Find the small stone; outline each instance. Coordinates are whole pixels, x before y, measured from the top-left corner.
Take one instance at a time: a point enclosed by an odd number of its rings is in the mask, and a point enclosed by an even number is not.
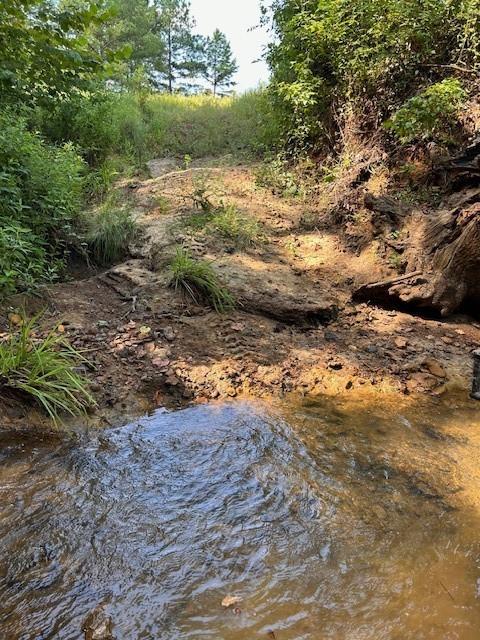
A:
[[[334,370],[339,370],[343,369],[343,365],[340,361],[334,360],[335,361],[331,361],[328,365],[328,368]]]
[[[174,341],[176,336],[174,331],[172,327],[168,326],[163,329],[163,334],[166,340],[171,341],[169,342]]]
[[[400,349],[404,349],[407,347],[408,343],[408,342],[405,338],[401,337],[397,337],[394,342],[395,342],[396,347]]]
[[[442,378],[446,378],[447,375],[445,370],[442,366],[437,360],[429,358],[425,360],[423,364],[432,375],[436,377]]]

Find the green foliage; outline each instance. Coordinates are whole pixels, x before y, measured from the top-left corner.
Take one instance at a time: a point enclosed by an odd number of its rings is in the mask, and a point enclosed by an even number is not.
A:
[[[207,82],[211,85],[213,95],[221,94],[234,85],[233,77],[238,70],[238,66],[234,57],[231,46],[225,35],[220,30],[216,29],[211,37],[206,38],[203,45],[203,64],[202,75]]]
[[[109,265],[119,261],[127,255],[129,245],[134,239],[138,231],[137,225],[128,211],[108,202],[96,212],[90,215],[87,221],[86,243],[90,255],[97,264],[104,265]]]
[[[189,297],[197,303],[201,300],[205,301],[215,309],[218,313],[222,313],[234,308],[235,304],[235,300],[229,291],[221,285],[217,276],[210,263],[200,260],[194,259],[185,248],[178,248],[176,255],[171,265],[172,276],[170,286],[177,290],[184,291]]]
[[[211,96],[184,96],[180,95],[117,93],[102,91],[82,96],[78,95],[61,102],[52,110],[37,109],[34,122],[48,138],[59,144],[71,140],[91,166],[101,165],[111,155],[122,156],[138,167],[150,158],[173,155],[182,158],[188,157],[188,164],[195,158],[228,154],[258,154],[271,145],[276,134],[271,121],[267,116],[268,102],[264,91],[258,90],[233,98],[216,99]]]
[[[0,259],[2,270],[0,281],[0,295],[7,295],[19,289],[31,288],[38,280],[50,280],[57,276],[62,267],[64,253],[69,244],[75,241],[75,224],[82,202],[83,164],[70,144],[59,148],[45,144],[37,134],[28,131],[25,122],[13,113],[3,112],[0,117],[0,245],[2,249]]]
[[[2,17],[0,23],[0,101],[13,103],[19,100],[30,103],[64,95],[75,87],[84,87],[90,76],[101,69],[104,61],[90,46],[86,35],[89,28],[104,21],[108,15],[102,10],[101,3],[93,0],[85,0],[80,3],[61,5],[43,0],[1,0]],[[108,58],[108,52],[104,51],[104,59]]]
[[[160,34],[165,50],[165,55],[163,66],[159,68],[160,86],[166,89],[171,93],[178,90],[190,89],[192,80],[198,74],[202,67],[201,63],[203,38],[192,33],[195,22],[190,13],[190,2],[186,0],[157,0],[158,21]]]
[[[61,413],[78,415],[84,412],[86,408],[95,403],[88,390],[88,382],[75,370],[86,360],[54,329],[43,339],[35,337],[35,319],[23,322],[18,330],[11,333],[8,339],[0,345],[0,389],[13,391],[28,396],[44,409],[56,423]]]
[[[275,39],[268,52],[268,59],[273,72],[271,90],[285,144],[296,153],[327,143],[332,144],[345,104],[350,102],[364,122],[375,126],[399,106],[435,73],[439,74],[451,64],[474,69],[480,68],[480,0],[469,0],[446,2],[438,0],[354,0],[273,0],[265,19],[272,17]]]
[[[445,139],[452,130],[457,120],[459,109],[466,97],[466,93],[458,79],[450,78],[432,85],[420,94],[409,99],[393,116],[390,120],[385,123],[386,128],[391,129],[396,136],[403,144],[416,139]]]
[[[270,189],[274,194],[285,198],[298,196],[302,195],[303,191],[298,179],[290,169],[287,161],[282,156],[278,156],[272,159],[264,161],[256,170],[255,174],[257,185]]]

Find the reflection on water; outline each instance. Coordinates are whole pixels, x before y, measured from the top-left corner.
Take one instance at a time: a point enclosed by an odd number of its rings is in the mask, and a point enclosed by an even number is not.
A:
[[[478,488],[479,445],[472,433],[479,428],[478,405],[458,409],[433,403],[400,412],[391,407],[374,408],[334,405],[330,400],[291,406],[244,403],[198,407],[175,413],[160,412],[128,426],[67,440],[60,445],[3,443],[0,458],[0,638],[79,640],[84,617],[101,603],[112,618],[116,639],[303,640],[423,640],[471,640],[480,638],[480,509],[475,508],[475,491],[464,491],[465,477]],[[226,595],[238,596],[242,602],[227,609],[220,604]]]

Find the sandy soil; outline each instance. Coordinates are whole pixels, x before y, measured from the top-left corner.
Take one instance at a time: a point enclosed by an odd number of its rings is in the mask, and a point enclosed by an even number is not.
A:
[[[209,170],[216,200],[235,204],[241,212],[261,223],[263,240],[247,250],[237,250],[230,241],[189,229],[185,223],[192,214],[191,195],[202,173],[196,166],[188,171],[172,171],[172,162],[152,164],[153,179],[120,185],[124,199],[129,200],[143,233],[131,250],[131,259],[105,272],[50,288],[43,299],[28,302],[32,310],[47,303],[46,324],[62,323],[66,335],[77,348],[85,349],[91,364],[88,372],[98,404],[94,420],[111,420],[112,414],[132,414],[153,406],[173,406],[247,394],[263,396],[289,393],[335,395],[361,389],[368,393],[392,392],[401,394],[442,393],[454,388],[467,394],[471,379],[471,352],[480,343],[480,324],[462,315],[445,320],[412,316],[407,313],[352,302],[351,294],[357,285],[394,274],[380,257],[375,241],[355,252],[345,241],[341,230],[311,223],[316,213],[307,202],[283,200],[256,184],[253,166],[217,166]],[[193,255],[213,261],[213,267],[238,300],[237,310],[221,316],[203,305],[194,304],[169,288],[169,264],[179,243],[187,246]],[[26,407],[15,404],[5,405],[5,424],[25,421]]]

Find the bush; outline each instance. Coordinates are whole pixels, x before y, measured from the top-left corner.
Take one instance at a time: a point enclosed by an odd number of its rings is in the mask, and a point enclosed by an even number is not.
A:
[[[442,78],[441,73],[451,64],[476,70],[480,67],[480,41],[479,0],[468,0],[460,2],[440,2],[435,0],[323,0],[272,0],[273,27],[276,37],[268,52],[268,58],[273,71],[271,91],[284,141],[289,149],[297,153],[335,143],[344,107],[348,102],[353,105],[362,125],[374,128],[427,82]]]
[[[188,95],[117,93],[103,91],[88,95],[78,95],[58,104],[53,113],[37,109],[34,120],[48,138],[58,143],[73,141],[83,156],[91,166],[99,166],[111,155],[123,156],[139,167],[153,157],[169,156],[197,158],[201,157],[243,153],[252,154],[259,153],[272,143],[274,135],[271,125],[272,120],[267,117],[268,101],[264,90],[258,90],[233,98],[217,98],[201,95]]]
[[[445,140],[452,131],[454,126],[458,121],[459,109],[466,97],[466,93],[458,79],[451,78],[432,85],[420,94],[409,99],[394,115],[390,120],[385,123],[386,128],[390,129],[403,144],[416,139],[434,139]]]
[[[57,423],[62,412],[72,415],[78,415],[95,402],[88,390],[88,382],[75,370],[85,359],[54,329],[43,339],[36,338],[34,330],[36,320],[32,319],[28,322],[24,321],[17,332],[12,333],[6,342],[0,343],[0,389],[21,393],[33,399]]]
[[[215,272],[210,263],[201,260],[197,260],[192,257],[187,250],[178,247],[176,255],[171,265],[172,276],[170,286],[176,290],[184,291],[191,299],[197,303],[201,300],[205,300],[209,304],[220,314],[235,307],[235,300],[228,290],[221,285]]]
[[[29,131],[24,120],[11,112],[2,112],[0,117],[0,237],[2,274],[0,282],[0,295],[9,294],[18,289],[28,288],[41,280],[50,280],[57,277],[63,266],[64,255],[67,247],[76,237],[75,223],[81,207],[84,164],[70,144],[59,148],[47,144],[36,134]]]

